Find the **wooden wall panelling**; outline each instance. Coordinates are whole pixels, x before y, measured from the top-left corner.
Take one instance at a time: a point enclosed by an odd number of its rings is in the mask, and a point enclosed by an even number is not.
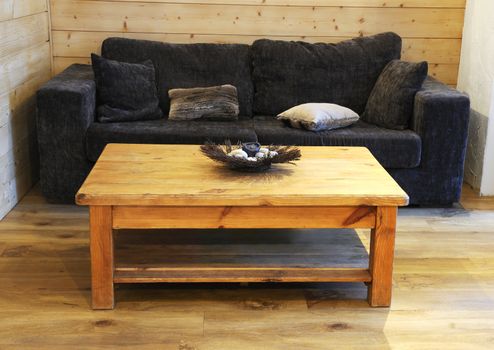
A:
[[[49,58],[50,52],[49,47],[49,43],[45,42],[21,51],[17,53],[10,55],[0,59],[0,71],[2,78],[0,81],[0,95],[13,90],[20,85],[36,76],[43,70],[49,69]]]
[[[414,61],[427,60],[431,65],[431,74],[450,85],[456,84],[461,45],[465,0],[447,0],[435,1],[415,0],[405,1],[349,0],[214,0],[210,1],[198,0],[106,0],[101,1],[87,0],[51,0],[54,71],[58,73],[72,63],[87,63],[90,52],[99,52],[102,41],[107,37],[116,36],[182,43],[210,42],[251,43],[257,39],[265,37],[284,40],[302,40],[312,42],[336,42],[357,36],[393,30],[403,37],[403,59]]]
[[[34,120],[32,113],[35,108],[35,96],[33,92],[37,90],[43,82],[47,81],[50,77],[49,66],[46,65],[42,70],[31,79],[13,90],[0,96],[0,150],[5,150],[13,148],[17,144],[19,140],[23,139],[34,131]],[[10,137],[15,133],[14,137]]]
[[[30,16],[22,17],[8,21],[0,22],[0,33],[2,33],[2,39],[0,39],[0,60],[5,61],[10,59],[3,58],[9,55],[15,54],[20,52],[24,52],[31,47],[48,42],[49,38],[48,27],[48,17],[46,12]]]
[[[47,0],[14,0],[13,13],[13,17],[16,18],[27,16],[38,13],[47,12]]]
[[[290,6],[347,7],[360,7],[405,8],[423,7],[428,8],[464,8],[466,0],[437,0],[433,1],[429,0],[391,0],[387,1],[377,0],[174,0],[169,2],[187,4],[191,3],[200,4],[218,4],[241,5]],[[156,3],[168,2],[165,0],[145,0],[145,2]],[[133,2],[137,2],[140,0],[106,0],[109,1]]]
[[[61,72],[68,67],[73,64],[79,63],[80,64],[91,64],[90,59],[89,57],[84,58],[80,57],[54,57],[53,62],[53,74],[57,74]]]
[[[448,85],[456,85],[458,77],[459,64],[439,64],[429,63],[429,75],[434,77]]]
[[[464,10],[455,8],[376,8],[297,6],[269,6],[190,4],[135,2],[75,0],[52,0],[52,25],[54,30],[106,31],[166,33],[184,33],[252,35],[280,35],[357,36],[386,31],[395,31],[406,37],[417,37],[460,38],[462,33]]]
[[[13,0],[4,0],[0,1],[0,21],[11,19],[13,14]]]
[[[36,156],[37,152],[33,137],[30,134],[27,138],[19,140],[17,146],[0,157],[0,215],[4,215],[19,202],[25,193],[32,187],[33,183],[37,177],[38,163]]]
[[[48,4],[46,0],[2,0],[0,6],[0,74],[1,78],[0,83],[0,219],[17,203],[37,179],[38,161],[35,134],[35,93],[41,84],[49,79],[51,75],[51,54],[49,36]]]

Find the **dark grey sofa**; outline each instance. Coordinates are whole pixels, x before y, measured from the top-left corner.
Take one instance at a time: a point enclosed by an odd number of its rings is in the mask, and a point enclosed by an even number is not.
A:
[[[168,89],[178,87],[209,86],[230,83],[238,88],[241,118],[236,122],[192,121],[170,121],[165,118],[160,120],[120,123],[99,123],[96,119],[96,90],[91,67],[86,65],[73,65],[47,83],[37,92],[37,122],[41,169],[40,178],[43,193],[49,201],[73,203],[76,192],[106,145],[112,143],[201,144],[208,140],[220,143],[229,138],[233,141],[258,141],[264,144],[366,146],[410,196],[410,203],[424,205],[449,205],[459,200],[462,183],[469,111],[469,97],[430,78],[416,96],[413,116],[408,130],[401,131],[385,129],[361,121],[348,128],[317,133],[290,128],[272,116],[287,108],[304,102],[328,102],[342,104],[362,113],[373,86],[383,68],[390,60],[400,58],[402,38],[392,33],[384,33],[373,37],[359,38],[336,45],[299,43],[261,40],[252,45],[200,44],[173,44],[117,38],[106,39],[102,47],[102,55],[107,58],[130,62],[140,62],[151,58],[156,68],[160,106],[166,115],[169,109]]]

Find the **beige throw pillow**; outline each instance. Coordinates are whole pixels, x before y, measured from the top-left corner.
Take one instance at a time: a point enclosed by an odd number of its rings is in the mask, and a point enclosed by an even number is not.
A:
[[[351,125],[359,120],[359,115],[350,109],[336,104],[322,103],[306,103],[294,107],[278,115],[277,118],[281,120],[289,122],[292,127],[314,131],[319,131],[335,129],[345,127]]]

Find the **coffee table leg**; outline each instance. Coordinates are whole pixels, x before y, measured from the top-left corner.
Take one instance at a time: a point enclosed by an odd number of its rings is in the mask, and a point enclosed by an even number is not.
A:
[[[391,305],[392,285],[392,276],[394,252],[396,223],[397,207],[377,207],[376,226],[371,232],[369,263],[369,269],[372,277],[372,281],[368,287],[368,301],[371,307],[387,307]]]
[[[90,206],[90,242],[91,262],[92,284],[92,309],[113,309],[114,305],[114,296],[113,273],[114,264],[113,257],[113,243],[112,220],[112,210],[111,206]]]

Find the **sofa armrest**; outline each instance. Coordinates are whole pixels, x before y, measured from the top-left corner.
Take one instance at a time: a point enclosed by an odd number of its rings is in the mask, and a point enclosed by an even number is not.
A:
[[[470,102],[468,96],[429,77],[424,84],[423,88],[415,95],[414,113],[412,121],[412,129],[418,133],[422,140],[422,150],[421,167],[424,168],[441,170],[457,177],[462,175],[467,142]]]
[[[467,96],[429,77],[423,87],[417,94],[415,98],[414,113],[411,125],[412,129],[420,135],[422,142],[421,162],[419,167],[408,172],[397,169],[392,171],[392,174],[398,182],[404,186],[405,191],[413,193],[415,197],[411,197],[411,203],[432,204],[450,204],[459,200],[463,181],[463,171],[467,142],[470,102]]]
[[[89,126],[95,119],[96,97],[96,89],[91,66],[75,64],[71,66],[42,86],[37,93],[37,129],[40,158],[40,179],[42,190],[46,198],[53,202],[73,202],[75,194],[89,172],[91,165],[86,156],[85,143],[86,132]]]

